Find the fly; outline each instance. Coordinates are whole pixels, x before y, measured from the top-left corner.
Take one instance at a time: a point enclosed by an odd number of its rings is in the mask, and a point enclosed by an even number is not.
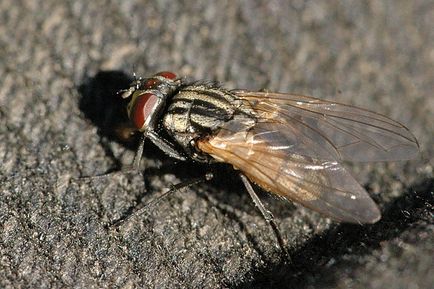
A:
[[[354,179],[343,165],[343,161],[361,162],[407,160],[417,156],[419,149],[418,141],[405,126],[383,115],[357,107],[295,94],[225,89],[213,82],[188,82],[171,72],[161,72],[151,77],[136,79],[127,90],[123,91],[122,98],[130,98],[127,109],[129,118],[143,135],[135,159],[135,166],[139,163],[143,150],[144,140],[148,139],[168,155],[182,161],[193,161],[211,164],[221,162],[230,164],[238,172],[248,192],[266,220],[272,227],[282,248],[284,243],[272,215],[263,205],[253,189],[251,181],[265,190],[280,197],[300,204],[338,221],[363,224],[377,222],[381,216],[379,209],[362,186]]]

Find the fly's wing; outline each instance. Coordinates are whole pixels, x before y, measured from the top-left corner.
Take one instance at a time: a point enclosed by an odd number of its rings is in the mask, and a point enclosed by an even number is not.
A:
[[[213,137],[201,140],[197,144],[200,150],[209,154],[218,160],[232,164],[235,168],[240,170],[251,180],[263,188],[282,197],[301,204],[339,221],[358,223],[375,223],[380,217],[380,213],[377,207],[366,192],[342,166],[336,161],[326,161],[290,153],[284,147],[276,146],[266,137],[268,127],[263,127],[260,123],[253,126],[247,121],[240,119],[231,120]]]
[[[412,159],[417,155],[419,148],[418,142],[405,126],[380,114],[352,106],[337,103],[306,96],[278,93],[240,91],[233,91],[237,96],[247,102],[258,115],[258,121],[259,127],[254,127],[255,133],[262,133],[261,138],[273,147],[281,147],[282,153],[288,155],[295,154],[322,160],[375,161],[388,161]]]
[[[215,135],[197,142],[199,149],[211,155],[218,160],[232,164],[237,169],[241,170],[250,179],[265,189],[287,199],[300,203],[305,206],[340,221],[360,223],[373,223],[380,218],[379,210],[367,193],[339,162],[343,160],[356,161],[382,161],[412,159],[418,152],[418,144],[415,138],[403,125],[379,114],[355,107],[304,96],[277,93],[234,91],[233,93],[245,102],[245,106],[251,108],[255,114],[255,120],[242,113],[235,115],[234,119],[225,123]]]

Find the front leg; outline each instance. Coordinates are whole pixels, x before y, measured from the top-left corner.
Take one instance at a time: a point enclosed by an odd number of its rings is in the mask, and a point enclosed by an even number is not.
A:
[[[145,136],[149,138],[152,142],[164,152],[171,157],[184,161],[188,159],[179,152],[168,142],[162,138],[154,131],[150,130],[145,132]]]

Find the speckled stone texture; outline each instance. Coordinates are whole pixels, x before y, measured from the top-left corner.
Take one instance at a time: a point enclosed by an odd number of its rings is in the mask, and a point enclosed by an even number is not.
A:
[[[434,280],[433,188],[434,144],[434,2],[429,0],[351,1],[188,1],[52,1],[23,1],[1,0],[0,8],[0,288],[68,287],[87,288],[119,287],[164,288],[433,288]],[[382,209],[383,219],[375,225],[361,226],[335,223],[305,209],[259,194],[274,214],[287,243],[292,262],[283,262],[271,230],[254,207],[239,180],[227,169],[215,181],[179,191],[150,206],[141,214],[134,213],[135,205],[150,202],[173,184],[196,177],[206,169],[201,165],[175,163],[147,142],[143,164],[144,172],[115,172],[132,161],[136,144],[116,141],[113,128],[125,120],[121,102],[114,93],[127,85],[132,74],[149,75],[162,70],[171,70],[194,79],[220,80],[228,88],[264,89],[295,92],[357,105],[385,114],[406,124],[416,135],[421,145],[421,157],[414,161],[383,164],[348,165]],[[113,221],[130,214],[134,216],[116,228],[108,226]],[[103,177],[82,178],[110,172],[114,172]]]

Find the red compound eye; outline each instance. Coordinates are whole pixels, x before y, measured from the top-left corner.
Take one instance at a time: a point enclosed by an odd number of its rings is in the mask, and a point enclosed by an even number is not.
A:
[[[132,112],[132,116],[131,118],[135,125],[139,130],[143,128],[146,120],[153,112],[158,100],[157,96],[151,93],[145,93],[139,96],[138,96],[135,102]]]
[[[176,78],[177,77],[176,74],[173,73],[168,71],[164,71],[157,73],[156,76],[161,76],[167,79],[171,79],[172,80]]]
[[[176,78],[177,77],[174,73],[166,71],[164,71],[158,73],[153,77],[146,80],[143,86],[144,89],[156,89],[161,83],[161,81],[159,79],[155,78],[156,76],[160,76],[164,78],[172,80]]]

